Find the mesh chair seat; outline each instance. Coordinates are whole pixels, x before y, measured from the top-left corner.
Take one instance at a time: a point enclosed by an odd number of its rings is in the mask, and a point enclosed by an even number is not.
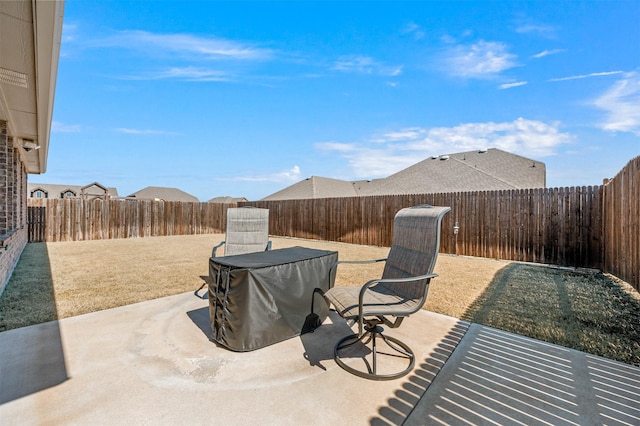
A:
[[[410,313],[414,312],[421,307],[422,298],[408,298],[398,295],[388,288],[379,284],[365,292],[363,301],[364,309],[363,311],[364,315],[384,315],[403,316],[403,312]],[[341,317],[352,320],[357,318],[359,314],[359,298],[361,287],[335,287],[325,297],[335,308]]]

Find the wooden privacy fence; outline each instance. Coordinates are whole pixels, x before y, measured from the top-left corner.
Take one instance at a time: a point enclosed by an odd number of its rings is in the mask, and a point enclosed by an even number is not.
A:
[[[612,179],[603,186],[603,260],[601,269],[614,275],[633,285],[640,292],[640,156],[632,160]]]
[[[393,215],[401,208],[422,203],[449,206],[453,209],[443,220],[441,252],[447,253],[569,266],[595,268],[614,275],[627,282],[640,292],[640,157],[635,157],[615,177],[601,186],[504,191],[346,198],[239,203],[270,209],[270,232],[279,235],[385,246],[390,245]],[[457,235],[452,231],[457,222],[460,229]]]
[[[442,224],[441,252],[445,253],[523,261],[597,268],[601,265],[602,220],[601,215],[601,188],[592,187],[456,193],[342,198],[252,202],[239,204],[266,208],[270,209],[270,234],[367,245],[386,246],[391,245],[393,218],[396,212],[402,208],[420,204],[450,206],[453,210],[444,217]],[[453,232],[456,223],[459,229],[458,235]]]
[[[238,203],[270,209],[270,234],[368,245],[389,246],[391,242],[393,216],[402,208],[423,203],[451,207],[452,211],[443,218],[441,251],[445,253],[598,269],[611,273],[628,282],[640,291],[640,156],[628,163],[618,175],[602,186],[502,191],[271,201]],[[237,204],[192,203],[137,200],[110,200],[51,199],[47,200],[29,200],[29,241],[65,241],[211,233],[224,232],[226,221],[226,209]],[[457,222],[459,229],[458,235],[452,231]]]
[[[30,241],[46,241],[50,242],[124,238],[217,233],[224,232],[226,225],[226,209],[237,204],[226,204],[120,199],[99,200],[78,199],[30,199],[28,210],[29,217]],[[37,222],[31,223],[32,215]],[[34,239],[31,239],[32,224]]]
[[[28,242],[42,242],[46,241],[46,234],[45,236],[47,211],[46,207],[29,206],[27,211],[28,217],[27,216],[28,228]]]

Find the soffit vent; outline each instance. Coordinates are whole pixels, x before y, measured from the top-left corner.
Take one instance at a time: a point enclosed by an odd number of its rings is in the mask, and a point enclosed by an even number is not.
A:
[[[8,84],[19,87],[24,88],[28,88],[27,75],[19,72],[3,68],[0,68],[0,83]]]

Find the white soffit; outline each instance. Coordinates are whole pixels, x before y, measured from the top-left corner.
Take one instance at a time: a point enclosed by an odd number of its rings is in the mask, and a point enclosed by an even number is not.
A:
[[[21,146],[23,140],[34,141],[40,148],[27,152],[21,149],[20,151],[29,173],[45,173],[47,158],[60,46],[64,1],[11,1],[1,0],[0,5],[0,119],[8,122],[8,135],[12,137],[17,145]]]

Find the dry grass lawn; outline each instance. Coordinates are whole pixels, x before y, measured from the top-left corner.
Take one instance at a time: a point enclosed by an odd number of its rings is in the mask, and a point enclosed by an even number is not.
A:
[[[640,296],[627,285],[604,275],[497,260],[440,255],[434,271],[440,276],[433,280],[425,309],[451,316],[544,340],[640,366]],[[195,290],[208,278],[208,261],[212,246],[225,238],[223,234],[134,239],[28,244],[0,301],[0,331],[6,330]],[[388,252],[387,248],[318,241],[272,237],[273,248],[300,246],[338,251],[340,259],[358,260],[384,258]],[[380,276],[384,263],[367,265],[340,265],[335,285],[360,285],[370,278]]]

